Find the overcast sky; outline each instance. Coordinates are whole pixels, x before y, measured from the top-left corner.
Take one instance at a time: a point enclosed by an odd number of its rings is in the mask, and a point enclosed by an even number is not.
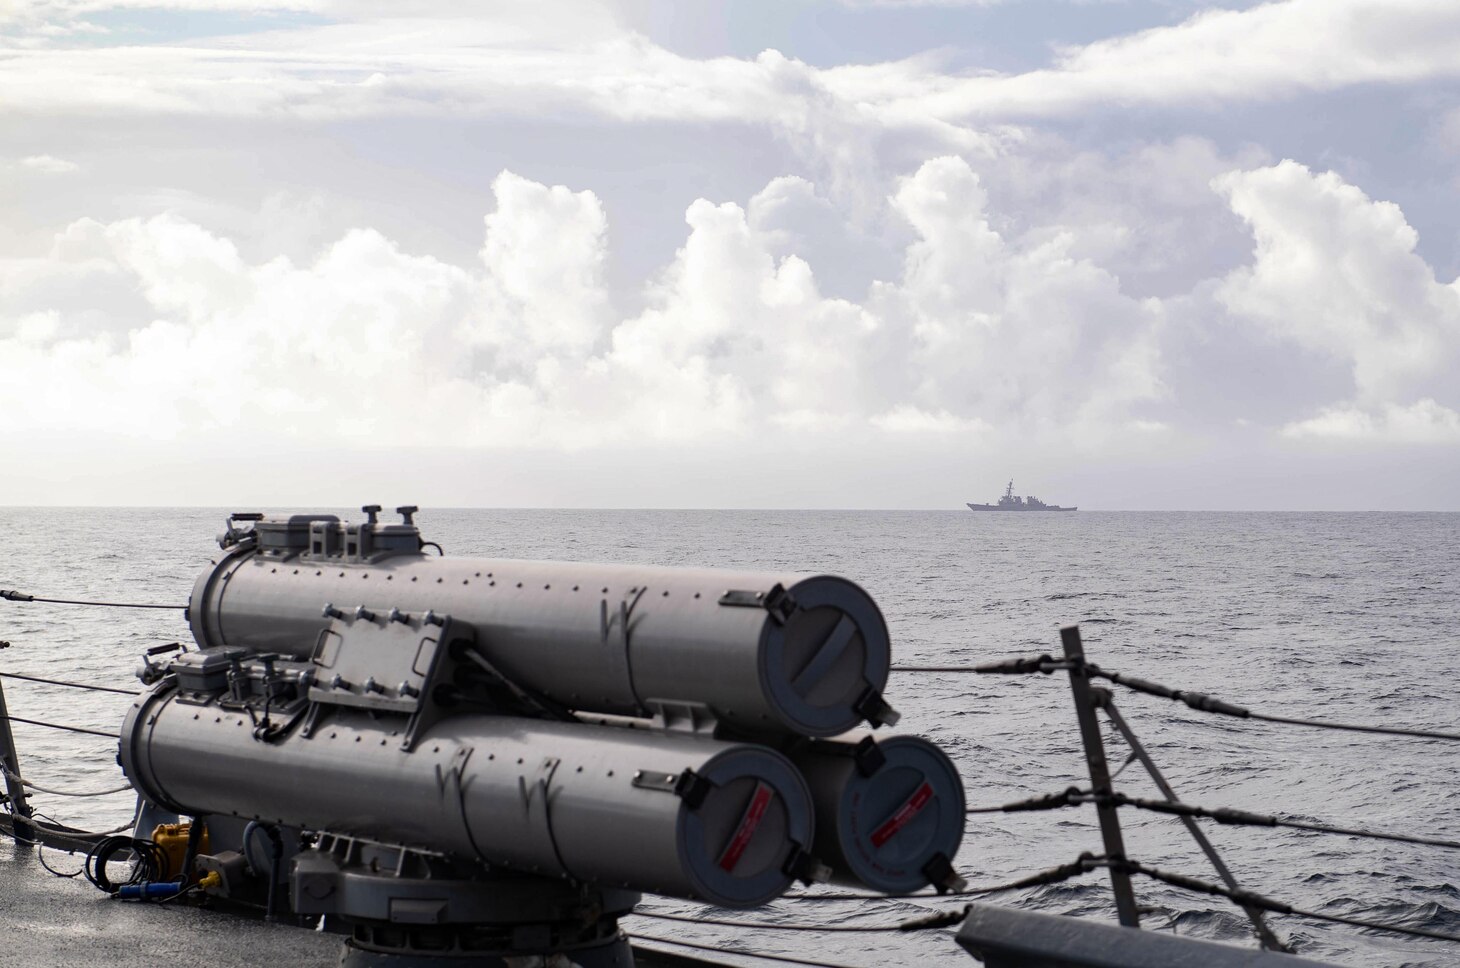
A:
[[[1087,508],[1460,509],[1460,4],[1450,0],[1284,0],[1268,3],[1167,0],[743,0],[633,0],[465,3],[445,0],[0,0],[0,504],[173,504],[744,507],[946,507],[993,499],[1012,476],[1017,491]]]

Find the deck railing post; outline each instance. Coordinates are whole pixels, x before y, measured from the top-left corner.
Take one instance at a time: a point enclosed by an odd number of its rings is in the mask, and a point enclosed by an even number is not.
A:
[[[14,741],[2,682],[0,682],[0,766],[4,771],[5,786],[9,799],[13,822],[12,829],[16,839],[34,840],[34,831],[30,825],[24,821],[32,816],[21,777],[18,754]]]
[[[1106,715],[1122,736],[1167,801],[1175,803],[1181,802],[1172,787],[1120,713],[1113,701],[1107,699],[1103,706]],[[1227,887],[1239,891],[1240,885],[1195,820],[1191,816],[1179,815],[1180,820],[1209,860]],[[1264,949],[1289,953],[1293,952],[1266,924],[1261,910],[1249,904],[1240,905],[1247,914]]]
[[[1109,802],[1108,796],[1112,791],[1112,784],[1096,713],[1096,701],[1084,664],[1083,645],[1078,625],[1062,627],[1060,631],[1064,654],[1070,662],[1069,674],[1083,746],[1091,780],[1106,856],[1111,865],[1110,872],[1119,923],[1128,927],[1139,927],[1139,917],[1129,872],[1121,868],[1120,863],[1126,859],[1117,808]]]

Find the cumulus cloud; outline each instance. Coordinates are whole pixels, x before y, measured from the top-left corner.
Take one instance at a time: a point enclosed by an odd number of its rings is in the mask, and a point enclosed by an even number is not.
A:
[[[830,207],[809,180],[778,178],[743,205],[699,199],[686,209],[684,244],[644,286],[641,310],[616,308],[604,280],[612,228],[598,196],[504,172],[495,179],[478,261],[461,265],[410,252],[373,229],[352,230],[309,259],[249,261],[232,241],[178,216],[75,222],[57,236],[49,253],[0,262],[0,408],[27,414],[27,433],[83,432],[165,441],[220,434],[336,446],[394,439],[422,446],[566,449],[853,435],[967,446],[1036,441],[1078,449],[1158,441],[1209,416],[1182,368],[1190,360],[1219,380],[1222,396],[1239,402],[1262,391],[1255,381],[1276,378],[1295,389],[1298,417],[1227,413],[1224,420],[1251,417],[1281,438],[1443,444],[1457,440],[1460,288],[1439,283],[1414,250],[1414,233],[1398,210],[1337,179],[1290,162],[1222,175],[1213,188],[1253,233],[1251,262],[1171,298],[1131,297],[1114,273],[1082,255],[1078,227],[1002,228],[978,172],[962,157],[935,157],[889,185],[885,206],[910,234],[899,269],[854,299],[825,296],[792,228],[822,225]],[[1348,368],[1351,393],[1338,399],[1296,369],[1268,378],[1247,361],[1284,344]],[[1216,366],[1193,336],[1192,318],[1205,315],[1234,366]]]
[[[18,167],[44,174],[65,174],[78,171],[80,166],[73,162],[49,155],[42,154],[27,156],[19,160]]]
[[[1318,438],[1349,442],[1376,442],[1418,444],[1460,444],[1460,414],[1427,398],[1408,406],[1384,404],[1375,410],[1363,410],[1350,406],[1327,408],[1314,417],[1288,424],[1282,430],[1283,435],[1292,438]]]
[[[76,223],[61,233],[48,257],[0,263],[0,290],[13,313],[0,319],[0,404],[30,413],[32,429],[85,430],[168,439],[197,432],[269,432],[304,440],[392,436],[420,443],[554,447],[846,430],[927,434],[981,433],[992,422],[1052,428],[1118,426],[1131,404],[1161,395],[1154,351],[1158,313],[1120,296],[1114,279],[1068,254],[1063,243],[1005,240],[990,227],[979,179],[965,161],[943,157],[901,180],[889,204],[916,232],[900,279],[876,284],[861,303],[822,295],[811,265],[795,254],[776,255],[787,239],[776,226],[790,196],[815,196],[809,182],[774,183],[747,207],[700,200],[688,207],[686,243],[646,287],[644,310],[627,318],[613,311],[602,278],[609,226],[594,194],[546,186],[504,171],[494,182],[495,211],[487,217],[480,265],[462,267],[405,252],[373,230],[351,231],[308,264],[245,261],[233,243],[177,216]],[[87,280],[115,280],[139,299],[104,322],[96,307],[68,302]]]
[[[1454,413],[1435,401],[1460,402],[1460,283],[1438,283],[1430,266],[1414,252],[1418,236],[1395,204],[1373,200],[1331,172],[1315,174],[1293,161],[1268,168],[1220,176],[1213,184],[1254,232],[1255,248],[1252,264],[1231,272],[1215,290],[1215,298],[1231,317],[1253,323],[1268,335],[1347,366],[1352,376],[1353,400],[1290,427],[1295,434],[1363,438],[1390,436],[1408,440],[1439,440],[1453,427]]]
[[[1460,9],[1444,0],[1283,0],[1246,9],[1201,11],[1186,21],[1059,51],[1051,67],[1013,75],[948,73],[934,56],[873,64],[817,68],[771,49],[752,58],[680,56],[625,27],[610,5],[583,0],[565,11],[561,5],[505,4],[463,18],[456,6],[425,2],[394,6],[346,4],[336,0],[291,0],[274,8],[317,15],[318,22],[188,43],[76,48],[41,42],[9,46],[0,57],[0,109],[8,113],[109,112],[343,119],[377,115],[552,114],[569,118],[583,112],[628,121],[745,122],[774,125],[825,156],[860,152],[875,131],[890,129],[919,132],[959,151],[971,150],[989,136],[968,126],[968,119],[1035,118],[1115,105],[1226,104],[1374,83],[1395,83],[1460,76]],[[80,0],[17,8],[10,19],[55,25],[94,10],[160,5],[151,0]],[[253,7],[233,0],[168,0],[167,8],[239,12]]]
[[[1157,342],[1162,317],[1156,303],[1134,301],[1120,292],[1118,280],[1091,262],[1071,256],[1071,235],[1034,233],[1018,241],[1008,240],[990,225],[986,195],[978,177],[959,159],[943,158],[926,163],[915,176],[903,180],[892,202],[912,224],[919,238],[908,249],[900,282],[875,286],[869,302],[889,321],[897,349],[914,362],[899,390],[927,409],[946,407],[959,414],[1018,415],[1035,428],[1082,427],[1084,433],[1098,435],[1119,425],[1133,404],[1160,398],[1165,391],[1157,371]]]
[[[1452,55],[1460,41],[1460,10],[1446,0],[1283,0],[1246,9],[1201,11],[1179,25],[1153,28],[1064,50],[1052,67],[1016,75],[964,78],[906,75],[885,78],[901,92],[902,109],[929,112],[939,117],[1059,114],[1101,105],[1182,104],[1229,105],[1235,101],[1264,100],[1367,83],[1399,83],[1460,75],[1460,61]],[[872,73],[853,74],[864,88]]]

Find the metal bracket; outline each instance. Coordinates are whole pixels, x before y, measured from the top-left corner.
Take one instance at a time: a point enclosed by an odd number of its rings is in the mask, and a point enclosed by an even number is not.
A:
[[[783,872],[799,880],[806,886],[828,882],[834,873],[832,869],[798,846],[794,846],[782,868]]]
[[[698,809],[715,785],[690,769],[686,769],[677,775],[655,770],[636,770],[633,775],[632,785],[637,788],[654,790],[673,794],[681,798],[692,811]]]
[[[938,894],[962,892],[967,889],[967,882],[954,869],[949,858],[940,852],[934,854],[922,868],[921,873],[927,878]]]
[[[866,735],[853,749],[851,754],[859,774],[864,777],[874,776],[887,762],[886,756],[872,737]]]
[[[683,732],[700,735],[713,735],[718,726],[718,719],[711,708],[704,703],[651,699],[644,703],[652,714],[654,727],[668,731]]]
[[[777,624],[784,624],[799,606],[794,597],[780,583],[776,583],[769,591],[761,592],[746,590],[726,590],[717,601],[721,606],[763,608]]]
[[[875,728],[885,725],[894,727],[900,720],[901,714],[888,704],[877,689],[869,685],[854,705],[854,710]]]

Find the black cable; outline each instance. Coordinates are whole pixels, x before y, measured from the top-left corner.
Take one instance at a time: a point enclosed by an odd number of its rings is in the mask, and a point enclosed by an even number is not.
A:
[[[815,968],[850,968],[843,964],[812,960],[786,956],[728,950],[722,946],[714,946],[681,940],[634,934],[629,934],[630,939],[664,944],[677,945],[694,949],[751,958],[808,966]]]
[[[1073,786],[1059,793],[1042,795],[997,806],[966,808],[966,814],[979,814],[1001,812],[1016,812],[1055,809],[1071,806],[1077,806],[1084,802],[1078,798],[1083,796],[1089,792]]]
[[[1384,922],[1374,922],[1300,909],[1246,890],[1236,890],[1187,876],[1163,871],[1124,859],[1115,863],[1130,873],[1138,873],[1183,889],[1227,898],[1240,905],[1258,908],[1278,914],[1289,915],[1418,937],[1460,942],[1460,936]]]
[[[41,811],[35,810],[30,817],[23,818],[22,822],[45,833],[77,839],[84,839],[99,838],[118,834],[123,831],[133,829],[134,824],[130,821],[126,824],[112,830],[99,832],[82,830],[63,824]],[[48,823],[36,822],[35,817],[44,818]]]
[[[1346,724],[1292,717],[1284,717],[1252,712],[1248,712],[1248,718],[1272,723],[1296,725],[1334,730],[1436,739],[1452,741],[1460,741],[1460,734],[1447,732],[1389,727],[1369,726],[1357,724]]]
[[[93,691],[113,693],[130,696],[138,694],[133,690],[97,685],[56,680],[14,673],[0,672],[0,678],[10,678],[46,684]]]
[[[18,722],[71,732],[94,735],[114,740],[120,739],[117,734],[86,728],[53,723],[29,719],[15,716],[8,715],[3,718],[13,722]]]
[[[38,842],[35,844],[37,859],[42,867],[47,871],[58,878],[69,879],[75,878],[81,876],[85,870],[85,865],[84,860],[81,868],[72,873],[66,873],[52,868],[45,860],[43,854],[45,847],[43,843]],[[67,851],[68,855],[75,852]]]
[[[921,673],[967,673],[972,674],[980,672],[976,667],[966,666],[891,666],[889,671],[894,672]]]
[[[1285,717],[1253,712],[1243,707],[1194,691],[1173,689],[1158,683],[1104,670],[1092,663],[1085,663],[1086,675],[1103,678],[1134,691],[1182,702],[1192,709],[1246,719],[1335,730],[1460,741],[1460,734],[1436,731],[1339,723],[1295,717]]]
[[[0,599],[27,603],[32,602],[104,607],[147,609],[167,609],[182,610],[187,609],[187,605],[144,604],[95,601],[58,599],[39,597],[13,590],[0,590]]]
[[[924,901],[979,896],[1057,883],[1107,865],[1104,855],[1094,855],[1087,852],[1080,855],[1075,861],[1047,869],[1024,878],[1002,884],[939,894],[916,893],[900,894],[836,893],[808,894],[784,894],[779,900],[814,901],[882,900],[920,900]]]
[[[193,892],[202,890],[202,885],[195,883],[186,886],[175,893],[166,897],[154,900],[153,903],[162,904],[169,903]]]
[[[156,875],[166,871],[166,857],[154,842],[123,836],[111,836],[102,839],[88,852],[83,868],[87,880],[105,893],[115,895],[123,884],[133,884],[145,880],[160,879]],[[135,863],[126,881],[112,882],[105,870],[115,856],[125,850],[135,855]]]
[[[880,925],[827,925],[785,924],[770,922],[756,922],[698,917],[686,917],[635,910],[626,917],[643,917],[667,921],[762,930],[844,933],[849,932],[863,933],[872,932],[896,932],[904,930],[900,924]]]
[[[1223,824],[1238,825],[1293,828],[1328,834],[1343,835],[1460,850],[1460,842],[1448,840],[1341,827],[1308,822],[1284,820],[1274,816],[1230,808],[1210,809],[1186,803],[1130,797],[1119,793],[1111,793],[1106,799],[1115,806],[1132,806],[1139,809],[1176,815],[1211,819]],[[1099,802],[1100,797],[1084,797],[1085,802]]]
[[[1011,658],[973,666],[922,666],[914,665],[892,666],[890,671],[899,672],[938,673],[995,674],[1021,674],[1040,673],[1048,675],[1056,671],[1070,668],[1070,663],[1066,660],[1057,660],[1048,654],[1036,656]]]
[[[1103,678],[1132,690],[1182,702],[1195,710],[1267,722],[1327,729],[1456,741],[1460,741],[1460,733],[1340,723],[1296,717],[1285,717],[1254,712],[1243,707],[1194,691],[1174,689],[1151,681],[1104,670],[1092,663],[1084,663],[1087,675]],[[1022,674],[1037,673],[1049,674],[1072,667],[1070,662],[1056,659],[1047,654],[1033,657],[1018,657],[975,666],[893,666],[890,671],[916,673]]]

